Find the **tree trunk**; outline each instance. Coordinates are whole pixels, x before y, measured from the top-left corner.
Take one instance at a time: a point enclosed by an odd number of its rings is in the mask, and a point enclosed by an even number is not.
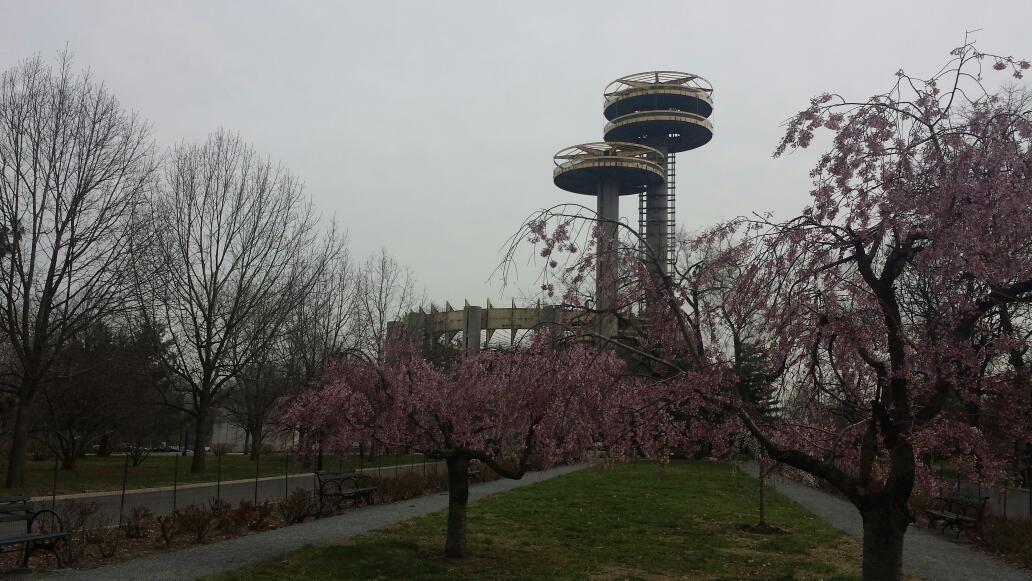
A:
[[[759,527],[766,527],[765,514],[765,475],[761,464],[759,468]]]
[[[61,470],[74,470],[76,466],[78,457],[76,450],[77,447],[74,440],[66,446],[62,446],[61,453]]]
[[[461,558],[465,556],[465,547],[466,511],[469,493],[468,472],[470,457],[463,455],[456,455],[447,458],[449,502],[447,533],[445,552],[447,558]]]
[[[195,426],[193,456],[191,464],[191,473],[196,474],[205,472],[206,468],[206,449],[209,439],[209,435],[207,423],[207,411],[197,413]]]
[[[98,448],[97,457],[109,457],[111,454],[111,449],[110,436],[111,435],[107,434],[102,435],[98,444]]]
[[[11,488],[25,483],[26,457],[29,441],[29,432],[31,421],[31,410],[32,398],[23,396],[19,398],[16,411],[8,462],[8,469],[5,486]]]
[[[862,508],[861,513],[863,524],[863,568],[862,577],[863,581],[899,581],[902,577],[902,560],[904,536],[910,521],[909,514],[904,503],[894,503],[890,501]]]
[[[251,460],[257,460],[262,451],[263,437],[259,430],[252,435],[252,441],[251,452],[250,456]]]

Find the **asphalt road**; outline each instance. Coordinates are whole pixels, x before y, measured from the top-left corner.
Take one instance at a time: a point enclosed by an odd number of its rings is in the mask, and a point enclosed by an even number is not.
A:
[[[179,508],[194,504],[205,504],[218,497],[234,504],[242,500],[255,501],[278,501],[295,488],[306,488],[314,492],[317,486],[314,473],[264,478],[230,482],[185,484],[176,488],[168,487],[127,491],[123,499],[121,492],[107,492],[56,496],[56,502],[49,497],[34,497],[34,509],[48,509],[56,504],[59,509],[65,500],[72,499],[84,502],[97,502],[99,515],[113,524],[119,522],[120,515],[126,515],[135,507],[146,507],[156,516],[170,513]],[[366,474],[389,476],[403,473],[407,471],[429,472],[435,470],[443,472],[445,468],[443,462],[428,462],[398,466],[366,468],[360,471]],[[24,523],[3,523],[0,527],[0,533],[24,531]]]

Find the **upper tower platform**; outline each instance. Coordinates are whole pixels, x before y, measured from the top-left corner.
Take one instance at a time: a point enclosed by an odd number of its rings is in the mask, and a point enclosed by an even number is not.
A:
[[[604,129],[604,140],[639,143],[663,149],[668,154],[702,147],[712,139],[713,127],[707,119],[713,110],[711,84],[699,75],[673,71],[651,71],[625,76],[612,82],[605,89],[604,115],[609,122]]]

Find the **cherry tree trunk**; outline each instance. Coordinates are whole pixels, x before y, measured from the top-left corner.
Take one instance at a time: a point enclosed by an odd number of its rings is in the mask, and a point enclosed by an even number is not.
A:
[[[458,455],[447,458],[449,501],[447,532],[445,555],[449,558],[462,558],[465,554],[465,547],[466,511],[469,493],[468,471],[470,458],[464,455]]]
[[[905,503],[890,502],[878,503],[861,509],[863,528],[863,567],[862,577],[863,581],[899,581],[902,577],[902,561],[904,536],[910,521]]]
[[[762,464],[759,469],[759,527],[766,527],[765,492],[765,477]]]

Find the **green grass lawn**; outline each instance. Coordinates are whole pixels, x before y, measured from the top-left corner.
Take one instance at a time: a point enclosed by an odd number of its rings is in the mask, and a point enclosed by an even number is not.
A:
[[[777,493],[768,494],[768,523],[784,530],[784,534],[766,535],[744,532],[740,526],[756,523],[757,482],[724,464],[677,461],[665,467],[643,462],[581,471],[494,496],[470,505],[466,560],[449,560],[442,557],[446,513],[437,513],[327,547],[310,547],[268,562],[216,577],[220,581],[299,579],[605,579],[780,580],[785,579],[836,580],[859,579],[860,545]]]
[[[255,478],[256,472],[262,477],[282,475],[287,471],[294,473],[311,472],[312,468],[303,466],[299,458],[273,454],[262,457],[258,466],[245,455],[226,455],[221,458],[221,471],[218,457],[209,454],[206,473],[190,474],[191,456],[179,457],[169,454],[149,456],[139,467],[128,466],[127,485],[128,489],[171,486],[175,477],[179,483],[214,482],[221,475],[221,481]],[[88,456],[80,459],[74,471],[57,470],[56,494],[65,494],[117,490],[121,490],[125,460],[125,456],[117,455],[106,457]],[[55,463],[50,461],[28,461],[27,484],[3,493],[38,495],[50,495],[54,485]],[[325,456],[324,469],[328,471],[348,470],[360,467],[386,466],[424,461],[421,455],[390,454],[379,456],[375,462],[361,461],[355,456]]]

